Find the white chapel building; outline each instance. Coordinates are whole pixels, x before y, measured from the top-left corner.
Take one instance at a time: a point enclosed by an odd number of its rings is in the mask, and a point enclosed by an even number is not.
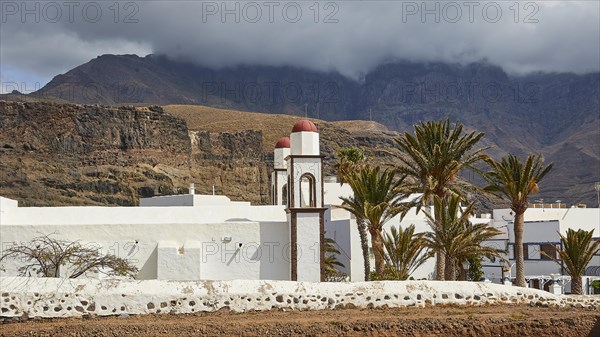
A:
[[[104,252],[127,258],[140,269],[137,279],[203,280],[259,279],[308,281],[318,282],[324,279],[323,246],[325,234],[335,239],[342,253],[339,259],[345,266],[344,270],[352,281],[363,280],[362,258],[356,225],[347,211],[331,206],[340,204],[339,197],[352,194],[350,188],[336,183],[325,183],[322,169],[323,157],[320,153],[319,134],[315,124],[308,120],[300,120],[293,127],[290,137],[284,137],[276,145],[274,167],[272,178],[272,205],[252,205],[248,202],[239,202],[220,195],[197,195],[191,187],[190,194],[153,197],[140,200],[140,207],[75,206],[57,207],[18,207],[17,201],[0,197],[0,236],[3,249],[17,242],[26,242],[42,234],[52,234],[57,238],[96,246]],[[3,261],[6,275],[16,275],[19,261]]]
[[[292,280],[318,282],[324,280],[324,237],[334,238],[340,254],[336,258],[345,266],[339,269],[352,281],[364,281],[363,261],[356,221],[350,213],[336,206],[341,204],[340,197],[352,196],[351,188],[323,176],[323,156],[320,152],[319,134],[314,122],[300,119],[293,127],[290,136],[281,138],[274,148],[274,168],[271,179],[272,205],[252,205],[248,202],[232,201],[223,195],[197,195],[191,185],[190,194],[142,198],[139,207],[76,206],[58,207],[19,207],[17,201],[0,197],[0,241],[2,250],[18,242],[26,242],[38,236],[52,234],[59,239],[93,245],[102,251],[128,259],[139,268],[138,279],[189,280]],[[552,273],[565,273],[555,262],[544,260],[539,251],[560,245],[557,231],[563,233],[568,228],[595,229],[594,238],[600,237],[600,209],[567,208],[558,210],[527,210],[524,240],[527,246],[526,275],[543,275],[531,279],[531,286],[543,288]],[[506,260],[512,260],[513,243],[511,210],[494,210],[494,214],[471,218],[471,222],[488,223],[504,232],[487,244],[510,248]],[[416,232],[428,232],[429,226],[423,212],[410,211],[402,220],[397,215],[383,227],[416,225]],[[485,276],[496,282],[502,282],[502,263],[484,261]],[[434,258],[430,259],[411,275],[416,279],[432,279],[435,266]],[[17,275],[21,261],[3,261],[2,276]],[[591,269],[600,271],[600,255],[590,263]],[[93,278],[101,275],[86,275]]]

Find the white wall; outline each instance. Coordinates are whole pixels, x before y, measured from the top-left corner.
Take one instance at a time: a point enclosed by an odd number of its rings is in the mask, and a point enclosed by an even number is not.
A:
[[[286,169],[287,167],[287,162],[285,159],[289,154],[290,156],[290,148],[275,148],[274,151],[274,168],[277,169]]]
[[[140,270],[138,279],[153,279],[159,277],[157,266],[164,266],[159,278],[220,280],[239,279],[268,279],[285,280],[289,279],[289,257],[285,249],[289,247],[287,222],[230,222],[209,224],[171,224],[67,225],[41,225],[37,226],[19,225],[4,225],[0,227],[2,240],[4,249],[14,242],[27,242],[40,233],[46,234],[55,233],[57,238],[73,241],[79,240],[83,243],[92,243],[102,248],[102,252],[109,252],[121,257],[130,259]],[[7,264],[7,275],[14,275],[18,261]],[[193,264],[189,266],[181,262],[186,259]],[[181,261],[177,262],[173,257],[179,257]],[[194,274],[195,270],[199,270],[199,274]],[[200,265],[196,264],[200,257]],[[237,244],[242,242],[242,248]]]
[[[339,197],[349,197],[353,195],[353,192],[349,184],[332,183],[324,182],[324,205],[341,205],[342,201]]]
[[[319,133],[315,132],[295,132],[290,134],[291,148],[291,155],[319,155],[320,152],[319,147]]]
[[[286,221],[284,206],[252,206],[245,204],[237,204],[233,202],[224,206],[166,207],[114,207],[92,206],[82,207],[78,206],[60,207],[31,207],[3,208],[0,214],[0,225],[72,225],[87,224],[91,225],[110,224],[162,224],[169,223],[190,224],[215,223],[241,220],[246,221]]]
[[[347,252],[350,252],[351,260],[348,264],[344,256],[339,256],[340,261],[344,263],[345,267],[341,270],[349,275],[351,281],[364,281],[364,265],[360,243],[360,238],[355,218],[348,212],[340,208],[332,207],[325,214],[325,219],[326,235],[340,241],[337,244]],[[384,231],[389,232],[391,226],[406,228],[412,224],[415,224],[415,233],[422,233],[430,230],[426,218],[423,212],[416,213],[416,209],[412,209],[401,222],[399,216],[394,217],[384,225]],[[411,275],[416,279],[431,279],[435,268],[435,258],[430,258]],[[371,238],[369,233],[366,233],[370,250],[371,248]],[[374,270],[374,257],[371,253],[371,266]]]
[[[390,226],[406,228],[414,223],[415,226],[415,233],[422,233],[430,231],[430,225],[429,227],[424,211],[426,211],[423,207],[420,212],[416,213],[416,208],[412,208],[400,222],[400,216],[396,216],[384,225],[384,231],[390,232]],[[435,268],[435,258],[430,258],[411,275],[414,279],[432,279]]]
[[[61,238],[99,244],[104,251],[135,260],[142,279],[163,278],[171,274],[179,274],[175,278],[212,279],[289,279],[289,227],[283,206],[251,206],[247,203],[230,202],[225,196],[184,195],[170,198],[151,198],[157,201],[172,205],[192,198],[194,206],[146,207],[18,207],[15,201],[0,197],[0,236],[3,248],[15,241],[28,241],[40,233],[47,234],[56,232]],[[598,209],[531,209],[526,212],[525,243],[560,242],[557,231],[566,232],[567,228],[595,229],[595,238],[600,237],[600,214]],[[328,237],[335,237],[344,252],[340,257],[353,281],[363,280],[363,263],[356,223],[344,209],[332,208],[325,214],[325,225]],[[415,224],[417,233],[430,230],[425,215],[411,210],[402,221],[397,216],[383,227],[387,231],[392,226]],[[547,275],[558,272],[558,265],[551,261],[534,260],[525,262],[526,275]],[[495,210],[492,225],[503,230],[509,229],[509,240],[514,243],[511,210]],[[339,195],[352,195],[349,186],[327,182],[326,204],[340,204]],[[430,278],[434,269],[435,260],[431,258],[413,274],[414,278]],[[310,252],[310,244],[318,241],[318,228],[313,232],[303,232]],[[485,267],[486,276],[500,278],[500,265]],[[600,265],[600,256],[596,256],[589,265]],[[318,263],[313,260],[308,268],[318,269]],[[491,220],[478,218],[473,222],[486,222]],[[193,268],[186,268],[186,260],[193,264]],[[16,265],[8,266],[14,275]],[[530,256],[538,254],[533,246]],[[505,237],[500,235],[497,242],[502,242]],[[309,219],[299,219],[299,224]]]
[[[148,198],[140,198],[140,207],[175,206],[225,206],[230,205],[243,206],[250,206],[249,202],[232,201],[227,196],[221,195],[210,195],[189,194],[183,195],[160,196]]]
[[[192,241],[186,241],[181,246],[178,242],[172,241],[159,241],[157,245],[157,262],[156,279],[163,280],[192,280],[201,279],[200,269],[202,258],[202,242],[194,240]]]
[[[273,171],[272,176],[272,187],[273,191],[272,192],[276,197],[277,205],[287,206],[287,197],[288,199],[287,186],[288,180],[287,171]],[[277,180],[277,186],[274,185],[274,179],[275,175]],[[284,192],[284,186],[286,187]]]
[[[356,241],[357,237],[356,235],[352,235],[352,233],[357,231],[356,222],[347,219],[337,220],[331,218],[332,211],[337,212],[342,211],[349,215],[345,210],[328,208],[325,213],[324,217],[325,237],[333,239],[340,253],[336,259],[344,265],[344,267],[338,267],[338,269],[350,277],[351,281],[364,280],[364,276],[362,264],[362,257],[360,247],[360,241]],[[358,271],[359,278],[354,275]]]
[[[140,270],[139,279],[167,278],[174,279],[273,279],[284,280],[289,279],[289,258],[282,251],[289,248],[289,228],[283,206],[251,206],[247,203],[236,203],[223,196],[182,195],[174,197],[151,198],[157,202],[162,201],[166,204],[174,204],[188,200],[213,202],[213,206],[127,207],[14,207],[15,203],[6,198],[1,198],[0,231],[2,250],[16,242],[26,242],[42,234],[55,234],[55,238],[97,245],[104,252],[130,259]],[[14,275],[18,266],[17,260],[5,263],[8,275]]]
[[[0,196],[0,212],[4,212],[5,210],[9,208],[13,208],[18,207],[18,202],[15,200],[10,199],[3,197]]]
[[[559,221],[553,220],[549,220],[547,221],[527,221],[524,223],[523,234],[523,239],[524,243],[535,242],[560,242],[558,232],[560,228]],[[514,223],[510,222],[508,226],[509,239],[512,244],[515,240],[514,235]]]
[[[297,281],[318,282],[321,280],[320,256],[320,222],[318,213],[308,213],[300,212],[296,213],[297,243]]]

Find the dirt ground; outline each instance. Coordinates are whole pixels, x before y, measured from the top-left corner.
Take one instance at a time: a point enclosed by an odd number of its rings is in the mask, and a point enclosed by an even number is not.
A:
[[[349,309],[318,311],[279,311],[240,313],[223,312],[173,315],[169,314],[120,317],[109,317],[54,319],[37,319],[20,322],[4,323],[0,325],[0,336],[122,336],[126,335],[143,336],[175,336],[200,335],[204,336],[223,335],[252,336],[256,335],[267,336],[279,335],[292,336],[427,336],[461,337],[465,336],[524,337],[560,336],[575,337],[600,337],[600,310],[542,308],[525,306],[487,306],[483,307],[443,307],[380,309]]]

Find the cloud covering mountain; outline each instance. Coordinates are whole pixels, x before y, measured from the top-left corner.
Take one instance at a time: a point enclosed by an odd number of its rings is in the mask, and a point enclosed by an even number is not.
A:
[[[383,62],[391,60],[436,61],[465,63],[484,60],[502,67],[510,73],[524,73],[533,71],[582,73],[600,70],[600,4],[595,1],[580,1],[494,2],[391,1],[255,2],[134,1],[128,2],[20,2],[2,1],[0,11],[0,80],[5,83],[17,83],[21,91],[36,90],[35,81],[42,87],[55,74],[64,72],[100,54],[159,54],[209,67],[223,67],[241,64],[264,65],[290,65],[317,70],[336,70],[346,76],[357,79]]]

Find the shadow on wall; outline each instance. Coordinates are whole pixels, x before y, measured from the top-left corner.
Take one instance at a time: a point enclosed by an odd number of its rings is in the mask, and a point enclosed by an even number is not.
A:
[[[140,270],[136,279],[157,279],[157,265],[158,261],[157,256],[157,245],[156,243],[152,252]]]

